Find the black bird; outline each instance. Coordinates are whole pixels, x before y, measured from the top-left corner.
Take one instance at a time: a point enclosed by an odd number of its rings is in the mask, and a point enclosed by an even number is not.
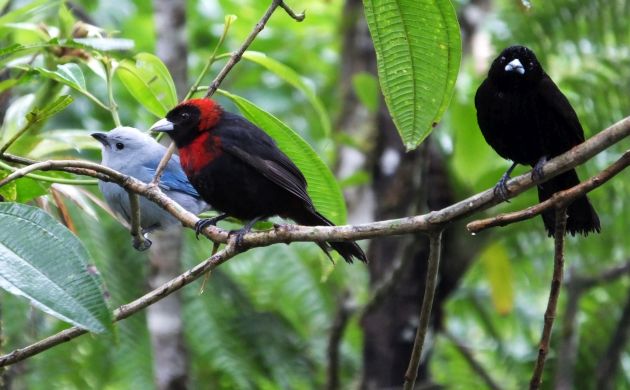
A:
[[[475,98],[478,124],[487,143],[502,157],[514,161],[512,165],[502,177],[495,188],[495,192],[505,199],[507,194],[506,183],[512,171],[517,164],[529,165],[533,167],[532,178],[542,177],[542,167],[548,159],[561,154],[584,141],[583,129],[574,110],[568,100],[544,70],[533,52],[524,46],[512,46],[507,48],[493,61],[487,77],[478,89]],[[576,199],[567,209],[567,231],[574,235],[578,233],[586,235],[590,232],[600,232],[600,221],[594,209],[585,195]],[[541,202],[551,197],[555,193],[572,187],[580,183],[576,170],[571,170],[557,176],[538,186],[538,195]],[[542,214],[545,227],[550,236],[555,233],[555,214],[552,209]]]
[[[204,200],[212,200],[214,208],[222,212],[218,217],[199,221],[196,227],[198,233],[206,225],[213,224],[229,216],[249,221],[242,230],[237,231],[237,244],[255,222],[276,215],[291,219],[303,225],[314,226],[333,226],[332,222],[317,211],[307,192],[307,182],[300,170],[276,145],[274,141],[262,130],[241,116],[223,110],[219,104],[210,99],[189,99],[171,110],[164,119],[153,126],[152,131],[166,131],[178,147],[182,167],[193,186]],[[348,262],[352,264],[353,258],[366,262],[366,255],[355,242],[319,242],[320,247],[327,253],[332,247]]]

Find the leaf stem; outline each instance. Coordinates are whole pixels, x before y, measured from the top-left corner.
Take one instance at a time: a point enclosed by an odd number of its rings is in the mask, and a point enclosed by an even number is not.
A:
[[[102,62],[106,70],[106,79],[107,89],[108,95],[109,107],[106,107],[111,114],[116,127],[121,127],[121,123],[118,111],[118,107],[114,99],[113,88],[113,82],[112,82],[114,70],[111,63],[112,59],[108,57],[104,57]]]

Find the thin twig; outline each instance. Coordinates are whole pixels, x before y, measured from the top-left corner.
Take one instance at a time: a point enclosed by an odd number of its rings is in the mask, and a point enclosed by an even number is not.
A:
[[[583,195],[602,185],[622,171],[630,165],[630,150],[623,153],[621,157],[607,168],[596,175],[574,187],[556,193],[550,198],[540,203],[522,210],[514,212],[501,214],[490,218],[470,222],[467,226],[467,230],[472,233],[476,233],[492,227],[501,226],[505,226],[517,222],[530,219],[554,207],[560,202],[566,203]]]
[[[448,330],[445,330],[443,333],[447,339],[451,342],[464,358],[474,372],[477,373],[490,389],[497,390],[501,390],[502,388],[490,375],[486,369],[480,364],[474,356],[469,347],[466,346],[456,337]]]
[[[142,232],[141,223],[141,215],[140,202],[139,195],[130,191],[126,191],[128,192],[130,207],[131,227],[130,231],[133,239],[133,244],[134,248],[138,250],[143,251],[147,249],[151,246],[151,241],[147,240],[144,236]]]
[[[114,321],[116,322],[124,319],[132,315],[167,296],[194,281],[206,273],[214,269],[221,264],[238,254],[233,244],[230,243],[222,250],[198,265],[141,297],[125,305],[123,305],[114,311]],[[39,341],[24,348],[15,350],[8,354],[0,356],[0,367],[2,367],[13,364],[40,353],[62,343],[67,342],[88,332],[86,330],[76,327],[71,327]]]
[[[205,95],[205,99],[211,97],[216,91],[225,78],[232,69],[240,60],[243,54],[251,44],[259,33],[263,30],[268,21],[279,5],[292,17],[298,21],[304,20],[304,14],[296,15],[289,7],[284,4],[282,0],[272,0],[271,4],[263,16],[255,26],[238,50],[234,52],[211,84]],[[151,184],[157,185],[164,168],[170,159],[175,149],[174,143],[171,144],[162,158],[159,164]]]
[[[425,289],[422,302],[419,322],[409,363],[408,367],[405,374],[403,388],[405,390],[412,390],[414,387],[421,358],[423,345],[430,320],[432,307],[437,283],[440,259],[442,248],[441,238],[442,234],[441,229],[431,233],[429,239],[429,252],[425,285]]]
[[[593,276],[586,276],[574,275],[569,279],[568,283],[573,283],[577,285],[582,289],[589,289],[602,284],[613,282],[623,276],[630,274],[630,260],[626,260],[623,264],[615,265],[602,271],[598,274]]]
[[[340,388],[339,367],[340,363],[339,354],[340,344],[343,338],[343,334],[347,326],[349,320],[355,309],[349,302],[349,293],[345,292],[339,299],[337,309],[330,332],[327,348],[327,377],[325,389],[330,390],[336,390]]]
[[[630,337],[630,291],[629,291],[619,320],[606,349],[602,355],[595,371],[596,384],[596,388],[602,390],[615,389],[615,380],[627,342]]]
[[[554,390],[570,390],[574,388],[574,370],[578,349],[578,334],[577,330],[578,324],[577,317],[579,310],[579,303],[584,290],[579,283],[574,278],[569,277],[566,283],[567,296],[567,300],[562,318],[561,331],[561,338],[558,349],[557,365],[555,371]]]
[[[567,218],[565,205],[556,208],[555,219],[554,248],[554,266],[548,302],[544,317],[544,324],[536,362],[530,383],[530,390],[539,389],[542,382],[542,375],[547,354],[549,349],[552,327],[555,319],[557,303],[562,282],[564,261],[564,242]]]

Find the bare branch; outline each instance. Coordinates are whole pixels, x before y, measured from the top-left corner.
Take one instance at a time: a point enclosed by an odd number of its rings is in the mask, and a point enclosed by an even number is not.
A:
[[[570,281],[572,278],[566,283],[567,289],[567,300],[562,318],[561,331],[561,339],[559,343],[558,352],[557,364],[555,372],[555,377],[554,390],[570,390],[575,388],[574,379],[574,367],[577,356],[578,348],[577,315],[579,311],[579,305],[580,299],[584,290],[577,284]]]
[[[630,165],[630,150],[624,153],[617,161],[598,174],[583,182],[569,189],[555,193],[552,197],[538,204],[519,211],[497,215],[491,218],[470,222],[467,226],[468,231],[472,233],[477,233],[486,229],[497,226],[505,226],[517,222],[530,219],[561,203],[566,204],[604,184]]]
[[[205,95],[205,99],[211,97],[216,91],[227,75],[240,60],[243,54],[251,44],[259,33],[263,30],[268,21],[279,5],[293,18],[298,21],[304,20],[304,14],[296,15],[288,6],[284,4],[282,0],[272,0],[271,4],[262,17],[237,51],[235,51],[216,77],[211,84]],[[175,145],[172,141],[165,154],[158,165],[153,179],[151,183],[157,185],[165,167],[173,154],[175,150]]]
[[[140,202],[139,195],[130,191],[128,191],[130,206],[131,224],[130,222],[131,227],[130,231],[133,239],[133,244],[134,248],[138,250],[143,251],[147,249],[151,246],[151,241],[146,239],[142,233],[141,222],[141,217]]]
[[[132,315],[167,296],[199,278],[206,273],[210,271],[239,253],[231,242],[225,248],[203,262],[179,276],[139,298],[125,305],[121,306],[114,311],[114,321],[120,321]],[[8,354],[0,356],[0,367],[2,367],[13,364],[40,353],[62,343],[67,342],[83,334],[87,333],[87,331],[77,327],[72,327],[39,341],[24,348],[17,349]]]
[[[607,283],[613,282],[623,276],[630,274],[630,260],[628,260],[621,264],[613,266],[600,272],[599,274],[592,276],[584,276],[576,275],[571,277],[568,282],[570,284],[575,284],[582,289],[588,289]]]
[[[490,375],[487,371],[475,358],[469,347],[465,345],[456,337],[449,331],[445,330],[443,333],[448,340],[452,343],[464,358],[475,373],[477,373],[490,389],[495,390],[501,390],[502,388]]]
[[[327,370],[327,379],[325,389],[330,390],[336,390],[340,388],[339,371],[339,348],[348,322],[355,309],[349,301],[349,293],[345,292],[339,298],[337,310],[335,314],[334,321],[331,327],[327,348],[327,360],[328,365]]]
[[[547,354],[549,349],[552,327],[555,319],[557,303],[562,282],[564,262],[564,244],[567,216],[565,207],[556,208],[555,219],[555,227],[554,242],[555,246],[554,257],[554,266],[548,302],[544,317],[544,324],[537,359],[530,383],[530,390],[539,389],[542,382],[542,375]]]
[[[614,332],[604,353],[602,354],[595,372],[596,384],[596,389],[606,390],[615,388],[615,379],[621,360],[623,352],[630,336],[630,292],[629,292],[620,318]]]
[[[424,295],[421,307],[419,323],[416,334],[408,368],[407,368],[404,379],[403,389],[408,390],[412,390],[414,387],[421,358],[423,345],[430,320],[432,306],[436,289],[440,258],[442,249],[441,236],[442,238],[442,229],[432,233],[429,237],[429,256],[428,261]]]

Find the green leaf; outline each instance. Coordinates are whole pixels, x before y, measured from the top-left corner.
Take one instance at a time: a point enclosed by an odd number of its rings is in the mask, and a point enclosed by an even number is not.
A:
[[[503,242],[494,242],[485,248],[479,255],[480,260],[485,269],[485,273],[490,285],[493,304],[498,313],[504,315],[510,313],[513,307],[513,292],[514,294],[512,275],[512,269],[508,254],[507,248]]]
[[[346,210],[344,198],[336,179],[328,167],[305,140],[301,138],[298,134],[277,118],[263,110],[251,102],[241,97],[219,89],[221,94],[231,99],[245,117],[272,137],[280,149],[293,161],[306,177],[308,185],[307,191],[318,210],[335,224],[344,224],[346,219]]]
[[[60,65],[57,66],[57,71],[53,71],[40,67],[31,68],[46,77],[55,80],[72,88],[82,93],[87,92],[85,80],[82,70],[77,64],[71,63]]]
[[[445,112],[452,95],[459,68],[461,57],[461,39],[455,10],[449,0],[364,0],[365,14],[376,51],[379,78],[384,97],[394,122],[407,149],[414,149],[426,138]]]
[[[61,42],[63,46],[67,45],[74,46],[77,42],[81,48],[82,47],[99,51],[126,51],[134,49],[135,44],[133,40],[120,38],[77,38],[72,41],[65,42]]]
[[[56,100],[49,104],[39,111],[38,116],[38,122],[49,118],[55,115],[65,109],[69,105],[73,102],[73,98],[69,95],[61,95]]]
[[[275,74],[286,82],[302,92],[307,98],[318,115],[321,127],[323,132],[322,136],[329,136],[331,132],[331,128],[330,119],[324,106],[314,90],[306,83],[302,79],[299,74],[289,67],[265,55],[264,53],[252,51],[248,51],[243,54],[243,58],[260,65],[264,67]]]
[[[59,5],[60,1],[38,0],[30,3],[20,8],[11,11],[5,14],[0,17],[0,28],[3,28],[7,24],[15,22],[23,22],[28,20],[33,17],[40,15],[45,15],[47,9],[51,9]]]
[[[352,78],[352,83],[355,93],[359,100],[371,113],[375,113],[377,111],[379,103],[379,93],[378,80],[371,74],[367,72],[361,72],[356,74]]]
[[[164,117],[168,111],[176,105],[178,101],[175,86],[172,78],[168,70],[159,58],[154,55],[147,53],[140,53],[134,57],[135,61],[127,60],[123,60],[118,67],[116,73],[124,85],[134,98],[150,112],[158,117]]]
[[[74,325],[95,332],[102,332],[111,328],[111,315],[104,299],[100,278],[87,260],[89,256],[82,244],[70,231],[45,212],[35,207],[14,203],[0,203],[0,218],[3,227],[0,231],[0,287],[15,295],[26,297],[31,303],[49,314]]]

